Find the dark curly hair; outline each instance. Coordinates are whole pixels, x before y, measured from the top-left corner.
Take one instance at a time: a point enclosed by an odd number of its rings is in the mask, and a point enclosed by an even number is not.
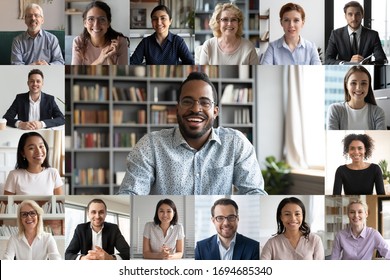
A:
[[[179,90],[179,94],[177,96],[177,100],[178,104],[180,102],[180,98],[182,91],[183,86],[188,82],[194,80],[201,80],[207,83],[211,86],[213,93],[214,104],[217,106],[218,102],[217,92],[215,87],[206,73],[200,72],[191,72],[186,79],[187,80],[184,80],[180,86]]]
[[[279,204],[277,210],[276,216],[277,224],[278,227],[277,232],[275,235],[279,235],[285,232],[285,228],[281,219],[282,210],[285,205],[290,204],[295,204],[299,206],[301,208],[302,212],[302,224],[301,224],[299,229],[303,234],[303,236],[307,239],[308,239],[310,232],[310,228],[308,224],[305,221],[306,212],[305,207],[302,201],[295,197],[287,197],[289,198],[284,198]]]
[[[349,77],[353,74],[357,72],[365,73],[368,77],[369,84],[368,87],[368,93],[364,100],[366,103],[370,103],[374,105],[377,105],[373,91],[372,86],[372,81],[370,73],[365,67],[361,66],[354,66],[349,69],[344,78],[344,89],[345,95],[344,97],[346,102],[350,101],[351,97],[348,92],[347,85]]]
[[[344,156],[348,155],[349,149],[349,147],[352,141],[359,141],[363,143],[366,151],[364,157],[364,159],[371,157],[373,149],[374,149],[374,142],[372,138],[366,134],[349,134],[342,140],[343,144],[343,154]]]
[[[112,17],[110,8],[105,2],[101,1],[93,1],[87,5],[82,15],[83,21],[84,23],[86,20],[87,14],[89,10],[95,7],[100,9],[104,11],[106,15],[107,19],[110,24],[105,35],[105,39],[106,43],[111,42],[111,40],[116,39],[118,36],[126,38],[128,47],[130,43],[130,42],[129,38],[122,33],[115,31],[111,26],[111,21]],[[80,35],[82,39],[82,48],[83,56],[85,53],[87,44],[91,39],[90,35],[86,27],[85,26],[81,35]]]
[[[176,225],[178,222],[179,217],[178,216],[177,209],[175,204],[172,200],[168,199],[163,199],[159,201],[156,206],[154,218],[154,222],[156,225],[160,225],[161,223],[161,222],[158,216],[158,211],[161,205],[165,204],[169,206],[174,211],[174,215],[172,221],[171,219],[170,225]]]

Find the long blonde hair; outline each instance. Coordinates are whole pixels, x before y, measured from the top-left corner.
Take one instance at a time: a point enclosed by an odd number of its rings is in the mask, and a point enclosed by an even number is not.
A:
[[[43,225],[43,219],[42,217],[44,213],[43,210],[35,201],[31,200],[25,200],[20,203],[20,204],[17,211],[17,221],[18,231],[19,235],[24,235],[24,226],[21,220],[22,219],[21,215],[21,211],[22,207],[26,205],[30,205],[37,213],[37,217],[38,221],[36,231],[37,236],[44,232]]]

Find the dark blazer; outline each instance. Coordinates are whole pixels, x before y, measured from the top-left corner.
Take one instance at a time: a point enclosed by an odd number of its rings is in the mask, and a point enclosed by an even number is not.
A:
[[[338,64],[342,61],[349,62],[354,54],[352,52],[350,40],[350,37],[348,33],[348,27],[346,26],[338,29],[333,30],[329,39],[328,44],[325,55],[325,64]],[[363,25],[360,39],[359,52],[358,54],[364,57],[374,54],[375,58],[376,64],[383,64],[387,62],[386,55],[383,50],[378,33],[376,31],[366,28]]]
[[[102,247],[108,254],[113,255],[115,252],[115,247],[119,252],[120,257],[124,260],[130,260],[130,248],[127,242],[126,242],[117,225],[112,223],[104,222],[104,227],[102,233]],[[87,255],[88,251],[92,249],[92,230],[89,222],[87,223],[79,224],[76,228],[72,239],[70,243],[65,252],[65,260],[74,260],[80,255]]]
[[[40,112],[40,121],[44,121],[47,127],[48,128],[62,125],[66,122],[64,116],[58,107],[55,101],[54,96],[46,94],[41,91]],[[30,105],[29,100],[29,92],[26,93],[17,94],[17,95],[14,101],[3,117],[3,118],[7,119],[7,125],[13,127],[14,127],[17,120],[25,122],[28,121]],[[17,119],[14,118],[17,116]]]
[[[236,238],[236,243],[234,247],[233,256],[232,260],[259,260],[259,242],[249,238],[237,233]],[[217,235],[208,238],[197,242],[195,250],[195,260],[220,260],[220,256],[219,249],[217,241]]]

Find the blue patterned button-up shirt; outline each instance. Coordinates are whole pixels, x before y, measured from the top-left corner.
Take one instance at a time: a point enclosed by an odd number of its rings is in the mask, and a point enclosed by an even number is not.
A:
[[[235,188],[235,194],[267,194],[264,190],[264,183],[253,145],[249,141],[240,131],[228,128],[221,127],[213,129],[209,139],[200,150],[192,149],[185,140],[178,128],[166,129],[145,135],[130,152],[127,158],[127,170],[118,194],[133,194],[144,195],[153,194],[176,195],[228,195],[233,193],[233,184]]]

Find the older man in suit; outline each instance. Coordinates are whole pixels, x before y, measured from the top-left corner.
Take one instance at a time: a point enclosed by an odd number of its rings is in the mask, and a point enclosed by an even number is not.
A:
[[[238,206],[235,201],[227,198],[222,198],[215,202],[211,209],[212,221],[214,224],[217,231],[217,234],[198,242],[195,249],[195,260],[259,260],[259,242],[237,233],[238,221],[239,221],[238,210]]]
[[[54,97],[41,91],[43,85],[44,77],[42,71],[38,69],[34,69],[29,72],[27,84],[30,92],[18,94],[12,104],[3,117],[8,120],[6,125],[26,130],[33,130],[64,125],[65,121],[64,116],[56,104]],[[15,119],[16,115],[18,119]]]
[[[326,50],[325,59],[325,64],[332,64],[359,63],[364,59],[372,55],[375,57],[375,64],[383,64],[387,62],[386,54],[383,50],[378,33],[361,25],[362,20],[364,16],[364,10],[360,3],[355,1],[350,1],[344,7],[344,11],[347,22],[347,26],[332,31],[332,32],[328,42],[328,46]],[[369,58],[367,62],[372,61]]]
[[[105,220],[107,213],[107,208],[105,202],[100,199],[94,199],[89,202],[87,209],[89,222],[78,225],[75,230],[74,235],[65,253],[65,260],[128,260],[130,257],[130,248],[116,224],[105,222]],[[115,255],[115,248],[119,253]]]

